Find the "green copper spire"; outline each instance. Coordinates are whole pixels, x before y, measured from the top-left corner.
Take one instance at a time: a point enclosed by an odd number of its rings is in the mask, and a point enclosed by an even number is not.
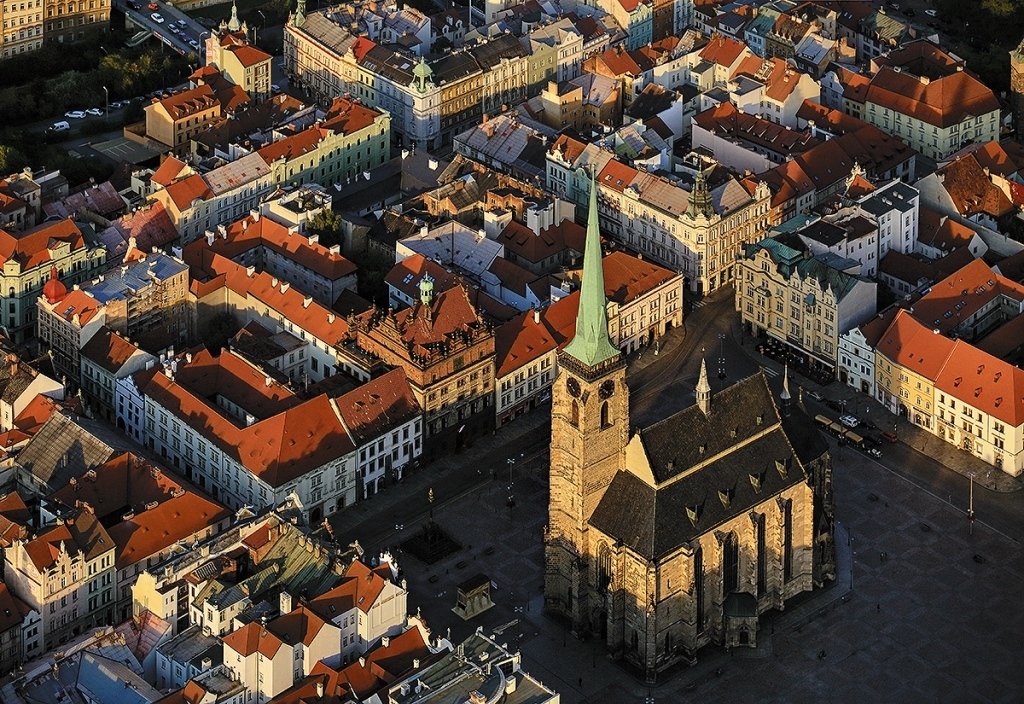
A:
[[[612,343],[609,337],[602,257],[598,221],[596,181],[592,171],[591,176],[587,232],[586,236],[581,289],[574,338],[563,350],[580,362],[592,367],[612,358],[618,358],[621,353]]]

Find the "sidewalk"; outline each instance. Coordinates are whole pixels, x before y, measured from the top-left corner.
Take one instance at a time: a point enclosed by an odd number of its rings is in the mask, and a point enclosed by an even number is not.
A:
[[[1024,489],[1022,481],[983,461],[910,422],[907,418],[890,413],[882,404],[870,397],[836,381],[823,386],[791,371],[790,378],[791,391],[797,399],[801,390],[817,392],[824,400],[846,401],[846,410],[862,419],[872,421],[882,430],[895,428],[901,442],[938,462],[950,470],[967,477],[974,476],[974,481],[985,488],[999,493],[1009,493]],[[782,375],[783,365],[768,357],[757,352],[749,337],[744,334],[737,324],[733,326],[733,334],[747,356],[760,365],[772,369]]]

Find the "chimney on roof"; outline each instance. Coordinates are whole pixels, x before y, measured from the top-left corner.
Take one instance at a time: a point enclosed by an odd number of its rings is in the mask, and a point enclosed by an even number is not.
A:
[[[384,648],[388,648],[390,643],[390,638],[387,634],[381,638],[381,646]]]
[[[215,239],[215,235],[212,231],[206,230],[205,235],[206,239],[209,246],[213,245]]]
[[[285,614],[290,613],[293,609],[293,599],[289,592],[285,591],[281,591],[279,598],[279,610],[281,614]]]
[[[323,699],[324,695],[324,684],[322,680],[315,683],[316,697]]]
[[[268,375],[269,376],[265,376],[265,386],[269,388],[273,385],[273,381],[272,377]]]
[[[312,302],[312,297],[310,296],[306,296],[303,300],[303,307],[304,309],[309,307],[309,306]]]
[[[541,319],[541,317],[539,309],[534,309],[533,312],[533,319],[535,324],[539,324]]]

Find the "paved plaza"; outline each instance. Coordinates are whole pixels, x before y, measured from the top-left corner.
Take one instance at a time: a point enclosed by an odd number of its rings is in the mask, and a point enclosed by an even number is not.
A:
[[[1016,595],[1024,577],[1024,559],[1019,544],[979,524],[971,535],[963,512],[849,448],[837,448],[835,485],[840,532],[840,578],[832,587],[765,621],[758,650],[727,654],[714,648],[702,653],[698,665],[678,671],[649,689],[656,702],[1024,702],[1024,672],[1015,661],[1024,612]],[[546,453],[516,467],[514,508],[507,507],[508,479],[502,475],[434,512],[436,521],[466,544],[464,549],[429,567],[408,555],[400,558],[411,590],[410,607],[419,607],[434,631],[458,639],[479,627],[521,647],[528,670],[563,693],[565,703],[644,701],[649,688],[632,673],[607,660],[598,643],[578,641],[541,612],[542,559],[541,534],[546,518]],[[496,606],[468,623],[453,614],[456,585],[482,571],[498,586],[493,595]],[[408,525],[383,541],[389,546],[420,525]]]

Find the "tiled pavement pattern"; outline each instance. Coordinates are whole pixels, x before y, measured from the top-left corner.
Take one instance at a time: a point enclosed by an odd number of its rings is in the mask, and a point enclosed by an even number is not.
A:
[[[703,652],[697,666],[680,670],[650,689],[656,702],[902,702],[1024,702],[1024,671],[1016,658],[1024,611],[1017,598],[1024,575],[1024,559],[1019,544],[977,524],[971,536],[963,512],[915,487],[859,453],[841,447],[835,483],[839,519],[852,536],[850,547],[841,539],[840,579],[829,589],[791,607],[763,627],[758,650],[727,653],[717,650]],[[598,644],[573,640],[560,624],[540,615],[542,554],[540,537],[546,511],[546,458],[541,457],[517,471],[515,508],[505,507],[506,481],[495,481],[436,512],[434,517],[448,530],[464,538],[468,548],[429,568],[406,556],[402,564],[411,590],[410,607],[420,606],[434,631],[460,638],[478,626],[488,631],[514,622],[500,634],[507,643],[519,642],[528,671],[562,692],[564,703],[643,702],[649,691],[643,682],[605,657]],[[499,587],[494,593],[495,607],[467,624],[451,613],[457,583],[479,572],[487,573]],[[852,591],[848,563],[851,547],[853,555]],[[490,556],[483,553],[489,545],[496,548]]]

